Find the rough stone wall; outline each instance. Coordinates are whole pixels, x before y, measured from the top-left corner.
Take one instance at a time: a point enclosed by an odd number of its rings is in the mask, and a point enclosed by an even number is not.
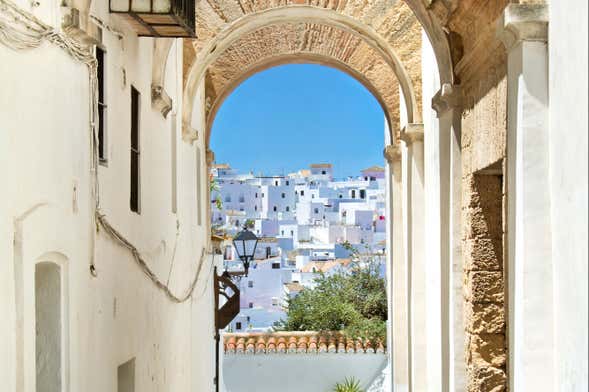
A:
[[[435,0],[431,6],[432,12],[448,30],[456,81],[461,86],[464,106],[461,143],[462,151],[462,216],[464,272],[464,313],[466,334],[465,351],[468,377],[467,384],[468,391],[502,391],[507,389],[507,339],[504,256],[505,252],[503,208],[505,195],[502,178],[505,154],[507,119],[506,53],[496,34],[496,22],[509,1],[455,0]]]
[[[462,122],[463,220],[463,245],[465,300],[466,356],[469,391],[502,391],[507,389],[506,358],[507,345],[504,288],[506,280],[506,272],[503,267],[503,256],[504,252],[502,208],[504,195],[502,186],[503,162],[505,155],[507,116],[507,82],[505,76],[505,64],[497,66],[497,72],[479,80],[477,88],[470,86],[471,96],[474,100],[464,113]]]
[[[506,362],[505,307],[503,257],[503,187],[502,174],[471,174],[465,182],[468,186],[464,203],[464,220],[465,224],[464,243],[465,304],[464,311],[467,345],[466,349],[467,383],[469,392],[503,391],[507,389]]]

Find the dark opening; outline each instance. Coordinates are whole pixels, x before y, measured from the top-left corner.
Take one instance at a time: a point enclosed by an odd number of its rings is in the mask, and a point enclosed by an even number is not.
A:
[[[133,87],[131,87],[131,164],[130,205],[131,211],[138,213],[140,212],[140,151],[139,118],[140,92]]]
[[[98,110],[98,150],[99,160],[103,162],[107,161],[105,143],[106,143],[105,132],[105,113],[106,109],[105,92],[105,82],[104,78],[105,74],[104,67],[105,55],[105,51],[99,47],[96,47],[97,70]]]

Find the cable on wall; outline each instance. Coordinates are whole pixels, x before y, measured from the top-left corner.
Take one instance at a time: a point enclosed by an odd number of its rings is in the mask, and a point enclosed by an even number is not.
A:
[[[92,227],[95,227],[94,233],[98,233],[100,227],[119,245],[129,250],[138,266],[157,288],[163,291],[172,302],[182,303],[191,298],[199,279],[207,252],[206,247],[202,248],[197,269],[189,287],[181,296],[174,294],[168,285],[162,282],[158,277],[149,267],[137,248],[127,238],[114,228],[101,212],[99,193],[98,164],[98,139],[96,129],[98,106],[98,96],[97,61],[92,52],[89,48],[72,39],[43,22],[31,14],[21,10],[9,0],[0,0],[0,43],[14,50],[28,50],[37,48],[47,41],[61,48],[77,61],[86,65],[89,70],[89,88],[90,92],[89,115],[90,143],[92,188],[91,193],[94,209]],[[90,264],[90,270],[93,276],[97,276],[94,260],[96,235],[91,235],[92,254]],[[172,269],[176,252],[174,251],[170,265]],[[206,285],[205,288],[199,297],[206,293]]]

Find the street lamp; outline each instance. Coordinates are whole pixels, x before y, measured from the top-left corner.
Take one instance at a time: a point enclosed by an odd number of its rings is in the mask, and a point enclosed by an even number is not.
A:
[[[244,268],[244,273],[234,273],[231,275],[245,275],[247,278],[250,262],[250,261],[254,259],[255,251],[257,246],[258,240],[257,236],[252,232],[248,230],[247,226],[244,226],[244,229],[235,236],[233,240],[233,244],[241,261],[242,261]]]

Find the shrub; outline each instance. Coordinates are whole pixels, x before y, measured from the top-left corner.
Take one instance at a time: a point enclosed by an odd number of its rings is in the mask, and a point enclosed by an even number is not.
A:
[[[354,378],[350,378],[349,380],[347,377],[343,383],[337,383],[335,387],[334,388],[333,392],[365,392],[361,389],[360,385],[360,382]]]

